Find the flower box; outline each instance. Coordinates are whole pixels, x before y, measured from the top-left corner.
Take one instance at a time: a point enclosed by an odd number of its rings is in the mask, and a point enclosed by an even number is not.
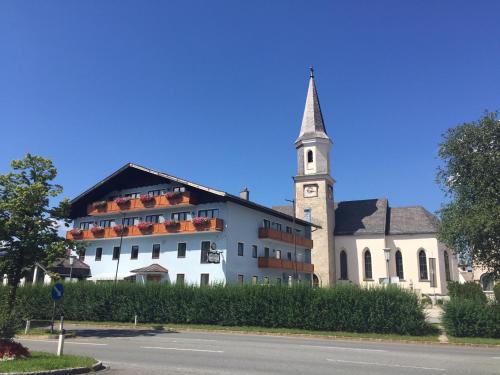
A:
[[[122,206],[124,206],[130,203],[131,198],[129,197],[119,197],[114,200],[114,201],[117,205]]]
[[[153,223],[147,222],[141,222],[137,224],[137,228],[142,232],[144,232],[152,230],[153,226]]]
[[[206,217],[194,217],[192,220],[193,225],[197,226],[201,226],[205,225],[210,222],[210,219]]]
[[[128,227],[127,226],[123,226],[119,224],[113,227],[113,230],[116,232],[114,233],[120,234],[118,235],[124,234],[128,231]]]
[[[98,210],[103,210],[107,208],[107,201],[98,201],[93,203],[92,204],[92,208]]]
[[[176,200],[181,198],[182,196],[182,192],[178,191],[173,191],[175,192],[169,192],[165,193],[166,198],[169,200]]]
[[[140,201],[144,204],[151,204],[155,202],[155,197],[151,195],[145,194],[144,194],[140,196]]]
[[[167,220],[164,222],[164,226],[167,228],[174,228],[179,226],[181,224],[177,221],[171,220]]]
[[[70,230],[71,235],[74,237],[79,237],[83,235],[83,230],[78,228],[74,228]]]
[[[97,235],[103,234],[105,230],[103,227],[99,226],[93,226],[90,230],[92,234]]]

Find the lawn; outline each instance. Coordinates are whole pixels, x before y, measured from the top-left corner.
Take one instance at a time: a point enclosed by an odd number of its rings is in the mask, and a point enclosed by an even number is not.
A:
[[[4,361],[0,362],[0,372],[25,372],[60,369],[78,367],[86,367],[90,368],[97,362],[94,358],[69,355],[64,355],[60,357],[53,354],[42,352],[31,352],[31,358],[19,359],[8,361]]]
[[[500,338],[492,338],[470,337],[460,337],[448,336],[448,339],[449,343],[460,343],[471,344],[492,345],[499,345],[500,347]]]

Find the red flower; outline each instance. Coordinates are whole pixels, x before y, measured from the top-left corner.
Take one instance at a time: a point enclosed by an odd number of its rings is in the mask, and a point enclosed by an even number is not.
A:
[[[175,192],[169,192],[165,193],[166,198],[170,200],[175,199],[177,199],[181,197],[182,196],[182,192],[178,191],[173,191]]]
[[[14,341],[10,339],[0,339],[0,361],[5,360],[9,360],[13,359],[29,357],[30,355],[28,349],[21,344]]]
[[[152,223],[148,222],[139,222],[137,226],[140,231],[147,231],[152,229],[153,225]]]
[[[128,227],[127,226],[123,226],[118,224],[113,227],[113,229],[117,234],[121,234],[126,232],[128,229]]]
[[[74,237],[78,237],[82,235],[83,234],[83,230],[78,228],[74,228],[70,230],[71,235]]]
[[[199,225],[203,225],[208,223],[210,220],[209,218],[205,217],[195,217],[192,219],[192,223],[196,226]]]
[[[154,196],[148,195],[149,194],[144,194],[140,196],[140,201],[143,203],[147,203],[151,202],[155,200]]]
[[[91,231],[94,235],[103,233],[104,232],[104,228],[100,226],[94,226],[90,229]]]
[[[124,205],[129,203],[131,199],[130,197],[119,197],[114,200],[114,202],[118,205]]]
[[[177,221],[170,220],[166,220],[164,223],[165,227],[175,227],[179,225],[180,223]]]

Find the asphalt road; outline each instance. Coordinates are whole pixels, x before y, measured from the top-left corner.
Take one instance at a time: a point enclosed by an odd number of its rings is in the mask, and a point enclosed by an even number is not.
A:
[[[89,329],[78,332],[85,337],[65,340],[65,353],[93,356],[111,367],[106,373],[125,374],[272,374],[309,374],[389,375],[396,374],[500,374],[500,349],[416,344],[380,343],[367,342],[239,334],[185,332],[177,333],[108,329],[94,330]],[[23,339],[19,340],[31,349],[56,352],[57,340]]]

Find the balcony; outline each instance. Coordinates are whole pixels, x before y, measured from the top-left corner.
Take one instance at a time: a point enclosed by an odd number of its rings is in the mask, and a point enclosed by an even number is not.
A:
[[[268,239],[284,242],[290,244],[294,244],[294,236],[292,233],[288,233],[279,231],[269,228],[259,228],[258,234],[259,238]],[[295,235],[296,245],[302,247],[310,249],[313,247],[313,241],[304,237],[299,235]]]
[[[147,230],[141,230],[136,226],[130,226],[125,229],[123,233],[123,237],[130,237],[148,235],[162,235],[180,233],[195,233],[206,232],[223,231],[224,227],[224,221],[221,219],[211,219],[206,224],[196,225],[191,221],[182,221],[174,226],[167,226],[163,223],[152,224],[152,227]],[[90,230],[82,230],[80,235],[74,235],[72,231],[68,231],[66,238],[70,240],[92,240],[97,239],[120,238],[122,234],[111,227],[107,227],[98,233],[94,233]]]
[[[271,268],[280,269],[297,270],[297,272],[312,273],[314,272],[314,265],[309,263],[297,262],[269,257],[258,257],[258,268]]]
[[[183,192],[178,196],[170,199],[163,195],[152,197],[150,201],[146,202],[142,202],[140,198],[130,199],[127,203],[119,205],[114,201],[109,201],[95,202],[87,206],[87,215],[92,216],[125,211],[142,210],[153,208],[165,208],[182,205],[187,205],[194,204],[194,200],[190,193],[191,192]]]

